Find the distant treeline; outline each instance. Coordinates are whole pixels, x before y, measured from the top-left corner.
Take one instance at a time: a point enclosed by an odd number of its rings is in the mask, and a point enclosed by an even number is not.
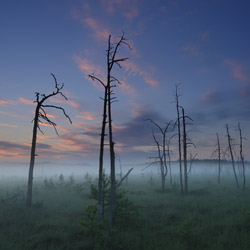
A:
[[[193,158],[192,163],[207,164],[218,164],[219,160],[218,162],[218,159],[194,159]],[[229,160],[223,159],[225,160],[221,160],[222,165],[223,163],[226,164],[231,164],[231,161]],[[173,163],[178,163],[179,161],[177,160],[175,161],[170,161]],[[245,161],[246,164],[250,164],[250,162],[246,160]],[[241,163],[241,162],[239,159],[238,161],[234,161],[237,163]],[[190,162],[190,160],[187,161]]]

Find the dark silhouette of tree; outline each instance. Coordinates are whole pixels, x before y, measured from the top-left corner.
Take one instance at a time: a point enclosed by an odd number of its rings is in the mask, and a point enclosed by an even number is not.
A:
[[[27,206],[31,206],[32,200],[33,175],[34,165],[35,163],[37,134],[37,130],[39,130],[43,133],[40,127],[39,123],[43,122],[50,125],[54,127],[56,134],[58,135],[57,129],[56,128],[57,124],[55,122],[51,121],[47,114],[45,109],[48,108],[52,108],[56,109],[61,110],[66,118],[72,123],[71,119],[70,118],[66,113],[64,109],[64,108],[57,106],[44,104],[46,100],[47,100],[52,97],[57,95],[61,95],[67,101],[67,97],[60,91],[63,89],[64,85],[59,86],[59,85],[56,78],[53,73],[51,74],[54,79],[55,85],[55,89],[52,93],[47,95],[36,92],[36,100],[33,102],[36,103],[35,116],[33,120],[34,123],[33,128],[32,144],[31,149],[31,153],[29,171],[28,181],[27,198]]]
[[[122,84],[119,80],[111,74],[114,64],[121,68],[121,63],[127,60],[129,58],[121,57],[122,58],[117,57],[117,53],[120,46],[125,45],[130,49],[130,46],[127,41],[123,33],[122,36],[117,37],[118,40],[115,42],[111,42],[111,34],[108,39],[107,60],[107,80],[105,84],[101,79],[97,77],[92,74],[88,76],[93,80],[97,81],[104,87],[103,110],[103,116],[101,134],[100,146],[99,167],[98,193],[98,217],[100,221],[103,221],[102,200],[102,189],[103,165],[104,147],[104,143],[106,134],[106,124],[108,123],[109,146],[110,156],[110,173],[111,183],[110,206],[110,225],[112,226],[114,223],[114,216],[116,200],[116,191],[115,168],[115,156],[113,136],[112,127],[112,104],[115,100],[113,88],[117,85],[114,83]]]
[[[168,172],[168,168],[167,164],[170,162],[169,159],[169,149],[170,141],[167,140],[167,133],[168,129],[172,122],[173,121],[168,122],[165,127],[166,128],[161,128],[158,124],[151,119],[146,119],[151,122],[157,127],[160,132],[162,136],[162,144],[159,143],[155,135],[153,129],[152,132],[153,138],[155,143],[156,143],[158,155],[158,156],[153,158],[156,160],[152,163],[158,163],[160,164],[161,182],[161,186],[162,190],[165,190],[166,177]]]
[[[219,137],[218,133],[216,133],[217,137],[217,141],[218,149],[217,147],[218,157],[218,184],[220,184],[221,174],[221,150]]]
[[[243,139],[246,139],[242,137],[242,131],[240,125],[240,123],[238,123],[238,127],[240,136],[240,157],[242,166],[242,170],[243,184],[242,189],[245,190],[246,181],[245,170],[245,162],[243,154]]]
[[[178,144],[179,162],[179,167],[180,181],[181,193],[183,193],[183,181],[182,164],[182,158],[181,141],[181,130],[180,115],[179,96],[178,92],[179,88],[179,84],[176,84],[175,87],[176,89],[175,94],[175,98],[177,114],[177,119],[176,121],[178,133]]]
[[[228,142],[228,149],[230,153],[231,159],[233,170],[234,175],[237,189],[239,189],[239,184],[237,175],[235,167],[235,163],[233,151],[234,150],[233,147],[234,146],[233,143],[233,137],[232,139],[229,132],[229,128],[227,123],[226,125],[227,134]]]
[[[216,153],[218,157],[218,181],[217,179],[218,184],[220,184],[221,178],[221,155],[224,154],[225,154],[222,150],[221,148],[220,141],[218,133],[216,133],[217,141],[216,147],[213,152],[212,151],[211,157],[215,157],[214,156]]]
[[[187,124],[186,119],[193,121],[190,117],[185,115],[185,111],[183,107],[181,107],[182,109],[182,117],[183,135],[183,155],[184,173],[184,191],[186,195],[188,192],[188,175],[190,171],[188,170],[187,163],[187,151],[188,145],[193,144],[191,145],[195,146],[192,142],[188,142],[186,127]],[[190,169],[191,171],[191,168]]]

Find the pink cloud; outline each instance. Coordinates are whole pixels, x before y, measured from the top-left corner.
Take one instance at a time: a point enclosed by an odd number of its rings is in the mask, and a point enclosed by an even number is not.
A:
[[[9,127],[15,128],[19,126],[16,125],[6,124],[1,124],[0,122],[0,126]]]
[[[50,100],[55,103],[62,104],[69,104],[71,106],[75,108],[79,108],[80,107],[79,103],[71,100],[66,100],[62,97],[56,96],[58,97],[52,97]]]
[[[105,75],[104,70],[100,65],[96,64],[93,63],[89,60],[85,58],[81,58],[78,56],[74,55],[73,58],[76,63],[80,69],[85,75],[87,79],[89,79],[88,76],[90,74],[95,74],[98,78],[99,76],[100,80],[104,82],[105,84]],[[102,87],[100,83],[91,80],[95,87],[99,89],[102,89]]]
[[[136,90],[129,84],[123,81],[121,82],[123,83],[119,84],[119,89],[120,89],[127,94],[129,94],[131,96],[136,96],[137,94]]]
[[[132,20],[130,19],[134,19],[137,15],[138,17],[139,12],[137,8],[135,7],[137,6],[132,6],[132,8],[122,14],[126,17],[126,18]]]
[[[215,92],[210,90],[208,91],[203,95],[201,99],[203,100],[201,101],[208,102],[213,100],[215,96]]]
[[[94,35],[97,40],[107,40],[110,34],[110,32],[108,28],[106,28],[96,20],[93,18],[89,17],[84,19],[84,23],[94,32]]]
[[[128,74],[133,75],[133,76],[140,75],[147,84],[151,86],[155,86],[159,84],[159,82],[153,78],[149,72],[142,69],[141,68],[141,67],[130,60],[128,60],[123,63],[123,64]]]
[[[0,106],[11,105],[15,105],[18,103],[16,101],[8,100],[0,100]]]
[[[34,101],[23,97],[20,97],[19,100],[21,103],[29,105],[33,105],[36,103],[32,102]]]
[[[58,119],[59,117],[56,115],[47,114],[46,113],[47,117],[54,119]]]
[[[223,61],[224,64],[228,66],[229,66],[232,71],[233,75],[233,77],[243,82],[248,82],[249,84],[250,80],[250,75],[246,73],[245,72],[244,67],[233,60],[229,59],[227,59]]]
[[[3,100],[0,100],[0,105],[4,106],[4,105],[8,104],[8,102]]]
[[[92,120],[90,121],[95,120],[94,114],[91,113],[86,111],[87,112],[80,112],[83,114],[79,115],[76,115],[77,118],[82,119],[90,120]]]
[[[80,58],[79,56],[75,55],[74,54],[73,58],[76,63],[80,69],[81,69],[83,73],[87,75],[95,73],[96,75],[104,77],[105,75],[104,70],[100,65],[92,63],[91,61],[86,58]]]

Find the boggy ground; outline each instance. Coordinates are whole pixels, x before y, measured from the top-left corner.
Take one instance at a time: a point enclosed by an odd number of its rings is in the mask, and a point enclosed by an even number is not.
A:
[[[92,212],[95,208],[95,201],[90,196],[90,185],[95,182],[94,178],[88,175],[77,179],[72,176],[66,178],[61,175],[39,181],[35,180],[33,198],[33,205],[30,209],[25,206],[26,184],[23,180],[1,180],[0,193],[0,250],[7,250],[64,250],[98,249],[133,250],[183,250],[187,249],[208,250],[224,249],[229,250],[250,250],[250,204],[249,185],[244,192],[236,189],[233,179],[229,180],[224,179],[220,185],[216,184],[216,180],[209,180],[205,178],[195,177],[190,180],[190,190],[187,196],[181,195],[178,185],[168,186],[165,192],[159,190],[158,176],[142,175],[135,177],[131,176],[127,186],[124,182],[122,188],[127,194],[122,193],[118,203],[119,209],[115,227],[110,229],[106,221],[104,226],[98,224],[95,220],[91,220]],[[105,215],[108,221],[108,210]]]

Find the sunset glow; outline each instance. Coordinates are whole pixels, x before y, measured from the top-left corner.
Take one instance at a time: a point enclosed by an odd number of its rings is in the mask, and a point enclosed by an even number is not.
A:
[[[54,82],[50,72],[56,76],[59,84],[64,84],[63,93],[68,97],[68,102],[61,96],[52,97],[46,104],[62,106],[72,119],[73,125],[69,124],[60,110],[46,108],[47,116],[57,124],[58,137],[50,124],[40,123],[43,134],[38,135],[37,160],[46,159],[50,161],[87,162],[98,164],[99,145],[102,115],[104,88],[99,82],[91,80],[88,75],[93,74],[106,82],[106,61],[107,39],[111,33],[113,41],[124,32],[131,49],[122,46],[118,54],[129,59],[121,63],[122,68],[114,67],[113,75],[122,83],[113,88],[118,101],[113,104],[114,140],[122,162],[127,164],[147,162],[147,158],[156,155],[152,135],[152,124],[145,120],[149,118],[164,126],[166,122],[176,119],[174,96],[176,83],[180,83],[180,103],[185,109],[185,113],[193,119],[193,125],[189,127],[189,136],[196,148],[190,149],[201,159],[210,158],[216,143],[216,132],[220,135],[222,146],[226,148],[226,124],[229,125],[231,136],[236,139],[235,151],[238,151],[237,144],[239,137],[236,124],[241,123],[243,136],[249,140],[244,140],[244,156],[250,161],[250,36],[249,29],[250,17],[249,13],[250,5],[249,1],[187,1],[165,0],[155,1],[133,0],[129,1],[125,0],[36,1],[31,4],[27,1],[13,0],[2,3],[1,25],[0,96],[0,157],[2,161],[10,162],[14,161],[29,162],[29,157],[36,97],[35,93],[48,94],[54,92]],[[172,159],[177,159],[177,138],[172,138]]]

